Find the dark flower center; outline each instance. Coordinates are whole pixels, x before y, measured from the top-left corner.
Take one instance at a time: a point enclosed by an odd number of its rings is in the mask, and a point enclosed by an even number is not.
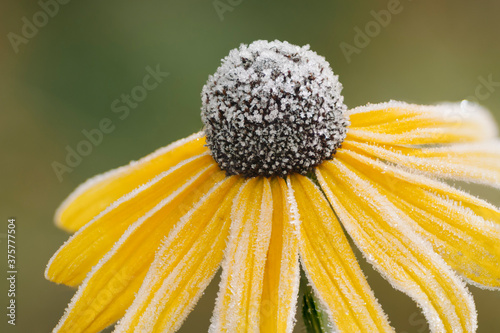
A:
[[[210,76],[202,91],[202,120],[204,124],[207,143],[216,162],[230,175],[239,174],[247,177],[262,176],[284,176],[294,172],[305,174],[326,159],[331,159],[345,138],[348,121],[344,116],[345,108],[341,93],[342,86],[324,58],[309,50],[309,46],[300,47],[284,42],[257,41],[247,46],[243,44],[230,52],[214,75]]]

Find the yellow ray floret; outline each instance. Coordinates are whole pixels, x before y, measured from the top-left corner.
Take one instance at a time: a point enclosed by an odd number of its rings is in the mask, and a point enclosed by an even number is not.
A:
[[[386,103],[370,104],[349,110],[347,114],[351,122],[346,140],[351,140],[384,144],[405,145],[439,144],[461,142],[479,141],[493,138],[497,135],[497,130],[488,111],[473,103],[446,104],[427,106],[410,104],[402,102],[391,101]]]
[[[261,300],[266,257],[271,236],[273,205],[271,185],[267,178],[256,177],[248,180],[243,187],[235,201],[232,212],[232,224],[224,261],[222,265],[223,270],[220,284],[220,288],[209,332],[258,332],[260,325]]]
[[[307,177],[294,175],[290,177],[290,185],[293,189],[297,219],[300,224],[300,251],[303,267],[310,282],[329,314],[337,329],[342,332],[393,332],[379,304],[375,298],[359,266],[347,240],[327,201],[319,189]]]
[[[72,232],[76,231],[121,197],[149,181],[159,174],[169,169],[184,160],[191,157],[209,151],[204,145],[205,141],[201,132],[173,143],[137,161],[94,177],[88,180],[77,188],[61,205],[56,212],[55,220],[57,225],[63,229]]]
[[[442,178],[448,178],[471,182],[479,183],[495,187],[500,188],[500,140],[490,140],[485,142],[465,144],[458,144],[435,148],[412,148],[397,146],[370,144],[353,141],[344,141],[343,147],[349,149],[371,156],[377,157],[391,162],[435,176]]]
[[[492,288],[500,288],[500,230],[494,221],[488,221],[487,216],[478,215],[466,205],[472,201],[482,206],[485,210],[490,212],[490,218],[494,213],[500,221],[500,211],[487,203],[440,182],[421,176],[412,174],[408,172],[345,149],[340,149],[337,156],[366,177],[367,181],[396,206],[407,215],[413,229],[422,236],[431,242],[434,248],[447,262],[453,268],[470,280],[480,285]],[[455,201],[452,197],[458,197],[462,201]]]
[[[273,178],[271,182],[273,210],[271,238],[267,255],[262,294],[260,314],[260,332],[292,332],[294,327],[296,303],[297,302],[300,273],[298,254],[298,233],[297,225],[292,220],[289,196],[290,192],[284,180],[280,178]]]
[[[349,234],[371,264],[397,289],[411,296],[421,308],[428,321],[432,332],[473,332],[477,327],[477,316],[473,300],[465,285],[433,250],[430,245],[414,232],[399,209],[371,185],[367,178],[346,165],[338,156],[335,160],[323,163],[316,172],[319,181],[332,206]]]
[[[131,225],[141,217],[158,205],[173,207],[177,207],[182,203],[189,203],[189,196],[201,190],[215,181],[220,180],[223,176],[211,157],[206,153],[183,161],[169,170],[160,174],[151,181],[121,198],[101,213],[89,223],[79,230],[58,250],[49,263],[46,272],[47,279],[56,282],[74,286],[80,283],[91,269],[112,247],[127,229]]]
[[[188,314],[196,303],[219,267],[223,254],[230,225],[230,213],[233,200],[240,188],[241,177],[230,177],[224,181],[224,187],[232,187],[224,197],[219,191],[215,192],[198,208],[182,218],[161,246],[136,298],[124,317],[115,328],[115,332],[173,332],[179,328]]]
[[[124,315],[126,310],[132,303],[143,281],[148,270],[154,259],[155,253],[164,237],[169,234],[175,224],[185,215],[196,209],[206,200],[211,200],[210,204],[217,207],[231,187],[229,183],[221,183],[216,187],[217,179],[209,178],[195,191],[190,191],[183,202],[170,201],[158,205],[129,227],[120,239],[92,270],[79,288],[65,314],[54,332],[71,332],[71,333],[100,331],[114,322]],[[204,218],[210,219],[207,213]]]

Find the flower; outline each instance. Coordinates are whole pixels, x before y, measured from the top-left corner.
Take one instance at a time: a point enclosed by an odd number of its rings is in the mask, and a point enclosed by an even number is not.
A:
[[[61,228],[75,233],[57,252],[47,265],[47,279],[79,288],[54,332],[96,332],[118,321],[115,332],[170,332],[179,328],[221,265],[222,275],[210,331],[292,332],[294,324],[300,272],[299,261],[322,307],[338,332],[389,332],[393,330],[359,266],[347,239],[346,232],[370,263],[397,289],[412,297],[423,312],[433,332],[475,332],[477,325],[476,307],[464,281],[489,289],[500,288],[500,208],[444,183],[444,179],[474,182],[500,188],[500,143],[494,123],[487,110],[469,102],[424,106],[392,101],[347,110],[340,95],[341,85],[325,60],[307,47],[299,47],[283,42],[258,41],[231,51],[215,74],[209,78],[202,92],[202,114],[205,130],[159,150],[138,161],[90,179],[75,190],[58,209],[55,220]]]

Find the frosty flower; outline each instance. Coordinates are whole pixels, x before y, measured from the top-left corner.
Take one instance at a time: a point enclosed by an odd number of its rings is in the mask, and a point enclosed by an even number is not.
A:
[[[433,332],[475,332],[478,323],[474,303],[464,281],[489,289],[500,288],[500,208],[446,184],[445,179],[475,182],[500,188],[500,143],[494,123],[485,109],[469,103],[422,106],[393,101],[346,110],[340,91],[342,87],[324,59],[308,49],[281,42],[258,41],[231,51],[215,74],[209,78],[202,92],[203,131],[167,146],[138,161],[91,179],[76,189],[56,212],[57,225],[75,234],[55,253],[46,270],[47,279],[79,288],[54,332],[97,332],[119,320],[114,332],[171,332],[179,328],[221,265],[222,277],[211,324],[210,332],[291,332],[294,325],[301,263],[306,276],[335,329],[341,332],[389,332],[394,331],[366,281],[350,246],[343,227],[367,259],[393,286],[414,299],[426,317]]]

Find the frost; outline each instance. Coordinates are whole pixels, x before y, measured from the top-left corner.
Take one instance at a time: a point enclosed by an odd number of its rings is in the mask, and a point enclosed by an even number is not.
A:
[[[273,210],[273,204],[269,180],[265,179],[262,182],[255,178],[245,183],[234,202],[231,215],[232,224],[223,262],[221,280],[215,308],[211,322],[209,332],[219,332],[223,331],[234,332],[245,330],[251,332],[258,332],[260,317],[260,307],[265,266],[271,234],[271,230]],[[258,196],[254,195],[258,187],[262,187],[262,192]]]
[[[240,174],[251,177],[258,175],[270,176],[275,175],[283,176],[293,171],[303,173],[332,156],[345,138],[348,123],[343,114],[346,108],[341,93],[342,87],[326,60],[309,49],[309,46],[300,47],[284,42],[257,41],[249,45],[242,44],[239,48],[231,51],[214,75],[210,76],[202,92],[202,120],[205,125],[205,132],[212,155],[221,168],[232,174]]]
[[[147,163],[181,146],[189,142],[199,139],[203,136],[203,132],[198,132],[186,138],[179,140],[159,149],[152,153],[142,158],[138,161],[132,161],[127,165],[111,170],[99,175],[97,175],[89,179],[77,187],[61,204],[57,209],[55,215],[55,221],[59,224],[61,220],[61,215],[64,210],[71,205],[72,202],[88,190],[103,182],[108,181],[111,179],[119,179],[122,175],[130,173]]]
[[[402,151],[397,148],[387,148],[377,145],[358,142],[352,144],[356,147],[375,157],[383,159],[407,168],[427,175],[469,182],[479,183],[497,188],[500,188],[500,140],[493,140],[478,143],[447,145],[449,146],[433,148],[416,148],[409,150]]]
[[[122,288],[127,292],[132,292],[130,275],[134,269],[139,269],[140,267],[134,267],[133,264],[137,258],[131,258],[131,256],[142,256],[143,262],[147,256],[140,249],[127,257],[130,263],[121,267],[122,274],[107,274],[108,265],[112,265],[114,261],[123,261],[124,259],[122,251],[128,244],[142,233],[147,232],[152,217],[161,212],[162,208],[169,204],[180,194],[199,179],[208,167],[186,181],[182,186],[165,198],[153,208],[131,225],[127,229],[120,238],[113,246],[111,250],[102,257],[98,264],[94,266],[76,292],[67,308],[65,313],[54,330],[56,332],[63,330],[72,324],[79,311],[85,311],[90,305],[98,306],[94,303],[88,301],[89,293],[96,292],[94,284],[98,281],[104,285],[105,281],[109,284],[113,283],[112,279],[121,278],[119,285],[111,296],[116,296],[116,293]],[[108,307],[101,307],[106,304],[99,304],[100,308],[92,310],[96,317],[107,311]],[[91,320],[91,317],[85,317],[85,320]],[[113,298],[107,298],[109,302]],[[103,277],[108,280],[102,281]]]
[[[318,180],[345,228],[365,257],[391,284],[394,288],[405,293],[414,299],[422,310],[428,322],[432,332],[443,332],[446,326],[457,332],[474,332],[477,327],[477,315],[472,297],[464,283],[433,250],[430,244],[412,230],[408,218],[367,180],[338,160],[327,162],[325,167],[328,178],[323,177],[323,171],[317,172]],[[341,187],[343,193],[338,193]]]
[[[347,115],[352,119],[352,125],[349,130],[349,134],[359,140],[389,144],[441,144],[492,139],[499,133],[492,115],[484,108],[474,103],[443,103],[435,105],[417,105],[392,100],[388,102],[357,107],[347,111]],[[363,122],[364,113],[371,121],[367,123]]]
[[[227,210],[224,195],[232,181],[226,178],[212,187],[180,220],[162,243],[158,250],[134,302],[128,309],[124,317],[116,327],[114,333],[129,331],[134,320],[139,319],[137,326],[132,327],[137,331],[153,331],[159,327],[167,331],[176,331],[192,309],[215,274],[218,267],[218,260],[205,260],[199,257],[201,253],[208,255],[213,259],[218,256],[222,257],[222,251],[229,226],[229,219],[222,213]],[[214,215],[206,213],[208,206],[218,202],[222,203]],[[172,307],[173,302],[180,306]],[[212,238],[215,232],[216,237]]]

